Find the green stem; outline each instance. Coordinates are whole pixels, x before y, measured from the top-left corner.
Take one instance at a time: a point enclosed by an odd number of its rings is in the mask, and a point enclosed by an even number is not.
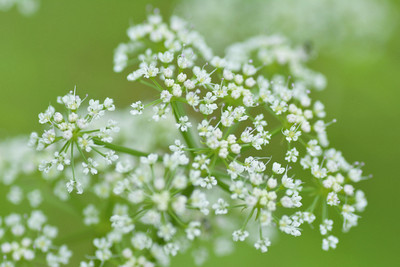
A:
[[[160,92],[163,91],[155,85],[145,81],[141,79],[140,82],[141,83],[148,86],[153,88]]]
[[[314,200],[312,204],[311,205],[307,210],[309,210],[309,212],[313,213],[314,210],[317,204],[320,197],[321,196],[317,195]]]
[[[328,215],[327,205],[326,200],[323,200],[322,205],[322,220],[323,220],[327,219]]]
[[[69,145],[70,141],[67,141],[64,145],[60,151],[61,154],[65,149],[66,151]]]
[[[183,116],[184,116],[184,111],[181,103],[173,102],[171,102],[171,106],[173,110],[174,115],[177,123],[179,122],[179,118]],[[189,131],[184,132],[180,131],[189,149],[196,148],[197,146],[195,140],[194,140],[192,135],[190,133],[190,129],[187,130]]]
[[[83,134],[85,134],[88,133],[86,134],[91,133],[97,132],[101,131],[98,129],[94,129],[96,130],[81,131],[80,133]]]
[[[179,224],[184,227],[188,227],[187,226],[174,212],[169,209],[168,212],[169,215]]]
[[[243,231],[246,227],[249,221],[253,215],[256,209],[256,207],[254,207],[251,211],[249,215],[246,219],[242,228]]]
[[[94,151],[100,155],[105,158],[106,156],[106,155],[97,149],[93,147],[92,146],[93,151]]]
[[[160,91],[161,93],[164,89],[153,77],[152,79],[152,80],[154,84]]]
[[[158,100],[155,100],[145,105],[144,108],[148,108],[147,107],[155,105],[163,101],[160,99],[156,99]]]
[[[270,134],[271,134],[271,137],[280,132],[281,132],[282,128],[283,127],[277,127],[276,129],[272,130]]]
[[[78,150],[80,153],[85,162],[87,163],[87,160],[85,156],[78,143],[76,142],[75,141],[76,147],[77,145]]]
[[[75,143],[71,142],[71,167],[73,176],[73,180],[76,182],[75,174],[74,163],[74,144]]]
[[[148,156],[148,153],[145,153],[140,151],[125,147],[105,142],[102,141],[97,139],[93,139],[94,143],[98,145],[100,145],[106,148],[123,153],[128,154],[139,157],[144,156]]]

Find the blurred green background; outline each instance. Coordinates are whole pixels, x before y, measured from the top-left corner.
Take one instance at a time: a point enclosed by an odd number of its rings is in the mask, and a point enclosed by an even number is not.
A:
[[[321,238],[318,232],[306,230],[302,237],[295,238],[281,235],[267,254],[261,254],[250,247],[243,245],[231,256],[212,259],[206,262],[206,266],[400,266],[400,228],[398,224],[400,217],[399,195],[400,179],[398,175],[400,124],[400,29],[396,25],[386,25],[394,30],[385,42],[364,48],[363,40],[346,42],[335,49],[319,49],[318,56],[311,63],[312,67],[326,75],[329,88],[317,94],[325,104],[329,118],[335,118],[339,121],[329,128],[330,141],[335,147],[341,150],[350,163],[357,160],[367,163],[363,171],[373,174],[375,178],[361,184],[370,203],[358,226],[348,233],[340,235],[340,243],[335,251],[325,252],[321,251]],[[81,95],[86,93],[95,98],[113,97],[120,107],[126,106],[143,95],[137,84],[128,83],[123,75],[112,72],[113,49],[121,42],[127,39],[125,32],[130,24],[144,20],[149,3],[159,8],[164,16],[172,15],[180,1],[86,0],[42,0],[40,10],[31,17],[24,17],[15,10],[0,13],[0,139],[38,130],[37,114],[46,108],[49,102],[55,102],[56,96],[64,94],[76,85]],[[187,254],[175,259],[172,266],[193,266],[192,261]],[[391,4],[394,17],[400,10],[400,1],[393,0]],[[232,25],[219,24],[218,28],[221,34],[228,28],[232,31]],[[243,1],[243,5],[251,5],[253,1]],[[258,23],[250,18],[245,23]],[[237,33],[238,40],[245,34]]]

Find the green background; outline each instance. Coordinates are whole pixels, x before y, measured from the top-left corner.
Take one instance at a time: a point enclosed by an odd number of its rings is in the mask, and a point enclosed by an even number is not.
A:
[[[334,52],[319,51],[318,57],[310,63],[312,67],[326,75],[329,87],[317,95],[325,104],[329,118],[335,118],[339,121],[329,128],[330,141],[335,147],[343,151],[346,158],[351,162],[358,160],[365,162],[365,173],[374,175],[373,179],[362,183],[361,187],[365,190],[369,204],[358,225],[348,233],[339,236],[340,242],[336,251],[325,252],[321,251],[321,237],[318,232],[306,230],[303,236],[296,238],[281,235],[280,239],[275,241],[268,254],[262,254],[242,244],[232,256],[212,259],[206,262],[206,266],[400,266],[399,194],[400,184],[399,170],[400,106],[400,31],[398,27],[387,44],[365,51],[364,57],[354,52],[359,44],[349,43]],[[49,102],[55,102],[56,96],[64,94],[76,85],[81,95],[86,93],[95,98],[113,97],[121,108],[146,94],[135,85],[126,81],[124,75],[113,73],[112,68],[113,49],[121,42],[127,40],[125,32],[130,24],[144,20],[148,2],[160,8],[165,16],[172,13],[178,1],[78,0],[43,0],[39,12],[32,17],[23,17],[14,10],[0,14],[0,138],[5,138],[38,130],[37,114],[45,109]],[[192,261],[187,254],[175,259],[172,266],[193,266]],[[230,25],[219,25],[221,32]],[[399,1],[391,3],[399,10]]]

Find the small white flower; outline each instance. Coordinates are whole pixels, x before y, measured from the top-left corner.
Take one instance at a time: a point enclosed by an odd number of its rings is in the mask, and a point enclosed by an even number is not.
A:
[[[193,240],[197,237],[201,235],[201,231],[200,229],[201,223],[197,221],[194,221],[190,222],[188,228],[187,226],[186,231],[185,229],[186,235],[189,240]]]
[[[332,231],[333,221],[328,219],[325,219],[321,225],[320,223],[320,231],[321,235],[325,235],[329,232]]]
[[[100,221],[99,216],[99,212],[93,204],[89,205],[83,210],[84,218],[84,223],[85,225],[89,225],[98,224]]]
[[[93,175],[97,174],[98,172],[96,168],[98,165],[98,163],[91,158],[88,158],[87,161],[82,163],[83,168],[83,172],[84,174],[88,174],[89,172]]]
[[[331,206],[335,206],[339,205],[340,202],[338,196],[335,192],[329,192],[327,196],[327,204]]]
[[[326,238],[323,239],[322,245],[322,249],[326,251],[327,251],[331,248],[334,249],[336,248],[339,241],[337,237],[331,235]]]
[[[286,169],[280,166],[282,165],[276,162],[274,162],[272,167],[272,171],[278,174],[282,174],[285,170]]]
[[[219,198],[217,202],[218,203],[213,204],[212,208],[215,210],[215,214],[218,215],[226,214],[228,213],[228,209],[229,205],[224,199],[220,198]]]
[[[166,223],[168,224],[161,225],[158,229],[157,236],[165,240],[166,241],[170,241],[173,237],[177,231],[177,229],[170,223]]]
[[[214,176],[208,176],[210,177],[202,178],[200,180],[199,185],[204,188],[210,189],[217,185],[217,181]]]
[[[192,126],[191,122],[189,122],[189,118],[186,116],[184,116],[179,118],[179,122],[175,124],[177,125],[176,126],[180,131],[185,132],[189,129],[187,128],[191,128]]]
[[[265,239],[258,240],[254,245],[254,246],[258,251],[259,249],[262,253],[266,253],[268,250],[268,248],[271,244],[270,240],[267,238],[263,238]]]
[[[296,148],[294,148],[292,149],[287,151],[286,155],[285,160],[289,162],[296,162],[297,160],[297,156],[298,158],[299,153]]]
[[[241,230],[238,230],[234,231],[232,235],[235,242],[240,241],[244,241],[249,235],[250,234],[246,231]]]
[[[295,125],[294,125],[289,129],[284,130],[283,135],[286,136],[286,140],[290,143],[292,141],[297,141],[301,134],[301,131],[298,131],[298,127]]]

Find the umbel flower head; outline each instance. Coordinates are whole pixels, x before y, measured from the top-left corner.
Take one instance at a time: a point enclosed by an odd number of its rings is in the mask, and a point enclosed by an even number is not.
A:
[[[366,179],[361,170],[362,163],[349,164],[339,151],[330,146],[326,130],[333,121],[325,121],[324,104],[311,98],[312,91],[323,89],[326,82],[322,75],[306,67],[306,53],[299,48],[292,48],[285,39],[274,37],[257,37],[230,47],[225,57],[214,56],[202,37],[179,18],[172,17],[170,23],[165,23],[156,11],[144,23],[130,27],[127,32],[130,40],[116,48],[114,71],[130,70],[127,79],[133,82],[138,81],[159,93],[159,97],[146,104],[136,98],[131,106],[132,120],[140,120],[151,108],[152,114],[148,124],[160,124],[172,116],[176,119],[168,131],[176,135],[173,141],[147,152],[132,149],[129,143],[115,144],[110,134],[118,129],[113,121],[99,128],[93,122],[115,108],[109,97],[103,103],[91,99],[85,113],[80,106],[83,101],[73,91],[57,101],[66,107],[66,114],[57,113],[52,106],[39,116],[40,123],[50,125],[41,137],[32,135],[38,149],[60,146],[51,152],[51,159],[42,163],[39,168],[45,172],[52,168],[62,171],[71,168],[74,178],[67,183],[67,190],[82,192],[80,182],[75,176],[75,164],[81,161],[82,176],[90,174],[98,176],[93,189],[100,201],[107,201],[113,209],[107,216],[111,229],[92,241],[96,252],[80,266],[92,266],[96,263],[117,262],[121,266],[145,266],[168,265],[171,257],[187,249],[197,241],[218,241],[217,231],[234,242],[250,241],[258,251],[268,252],[273,242],[271,232],[275,230],[294,236],[300,236],[305,224],[317,224],[323,237],[322,248],[328,250],[337,247],[335,213],[341,215],[343,232],[358,224],[359,212],[363,211],[367,203],[363,192],[356,188],[357,183]],[[83,210],[85,225],[100,224],[99,211],[93,203]],[[110,165],[100,171],[92,154],[96,154]],[[202,263],[206,253],[199,251],[195,257],[195,262]],[[118,158],[114,151],[126,154]],[[156,131],[151,138],[158,139]]]
[[[97,174],[97,169],[98,163],[90,157],[85,156],[85,153],[89,154],[94,152],[102,156],[105,161],[110,164],[118,158],[114,151],[108,151],[103,153],[99,150],[99,146],[104,143],[113,142],[112,134],[119,131],[115,121],[109,120],[106,125],[100,128],[93,128],[93,123],[104,115],[106,111],[114,111],[115,107],[112,99],[106,98],[102,104],[99,100],[89,100],[89,105],[85,111],[79,108],[85,99],[80,99],[75,90],[64,96],[57,99],[57,103],[63,105],[64,109],[63,113],[57,111],[54,107],[50,105],[45,112],[39,114],[39,123],[44,124],[50,127],[39,137],[37,133],[32,133],[31,136],[30,144],[40,150],[53,145],[60,144],[60,148],[54,152],[53,157],[48,160],[43,160],[39,166],[40,171],[47,173],[54,167],[59,171],[63,171],[66,165],[71,165],[72,171],[72,176],[66,185],[70,193],[75,189],[79,195],[83,191],[81,182],[75,177],[74,159],[75,161],[74,153],[79,153],[82,157],[82,171],[85,175],[89,173],[93,175]]]

